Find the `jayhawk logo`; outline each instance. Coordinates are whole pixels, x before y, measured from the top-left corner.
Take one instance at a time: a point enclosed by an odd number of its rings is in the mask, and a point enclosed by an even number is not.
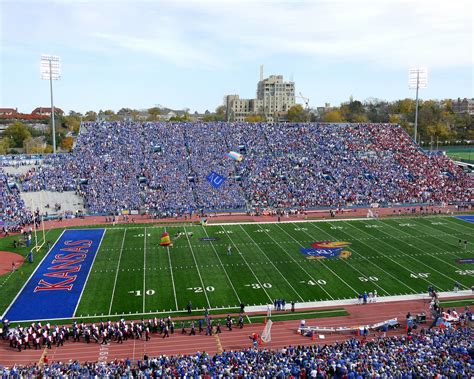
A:
[[[345,249],[351,243],[340,241],[319,241],[311,244],[312,248],[301,248],[301,252],[306,255],[307,255],[307,259],[313,260],[317,260],[333,258],[342,258],[346,259],[351,256],[351,252]]]

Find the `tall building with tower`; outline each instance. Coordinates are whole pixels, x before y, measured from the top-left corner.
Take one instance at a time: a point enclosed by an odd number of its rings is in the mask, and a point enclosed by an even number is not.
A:
[[[257,85],[256,99],[242,99],[237,95],[228,95],[224,97],[224,105],[226,108],[227,121],[245,121],[246,117],[253,115],[262,115],[267,122],[273,122],[285,120],[289,109],[295,104],[295,85],[293,81],[285,82],[282,75],[271,75],[265,79],[263,77],[263,65],[260,68],[260,79]]]

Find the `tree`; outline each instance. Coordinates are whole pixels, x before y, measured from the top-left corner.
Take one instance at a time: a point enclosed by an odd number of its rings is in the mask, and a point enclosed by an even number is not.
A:
[[[10,140],[7,138],[3,138],[1,139],[0,140],[0,155],[8,154],[7,153],[10,147]]]
[[[74,138],[70,136],[66,137],[61,141],[60,147],[64,150],[71,151],[72,151],[73,148]]]
[[[335,122],[344,122],[345,120],[341,113],[342,112],[338,109],[333,109],[326,112],[324,113],[323,117],[323,121],[326,122],[332,123]]]
[[[24,140],[31,137],[31,134],[26,126],[22,122],[16,121],[8,127],[4,133],[4,137],[10,139],[11,148],[12,147],[20,148],[24,146],[23,145]]]
[[[254,123],[258,122],[262,122],[264,121],[264,117],[261,115],[254,114],[246,117],[245,120],[247,122]]]
[[[297,104],[293,106],[288,110],[288,115],[287,115],[289,123],[290,122],[302,122],[307,121],[308,115],[301,104]]]
[[[148,109],[148,114],[147,121],[155,121],[159,120],[159,115],[160,117],[161,112],[160,108],[156,107],[153,107]]]
[[[72,131],[77,134],[79,132],[80,128],[80,118],[79,120],[74,116],[66,116],[65,118],[64,116],[64,121],[66,128],[70,131]]]
[[[97,113],[93,111],[89,111],[85,113],[84,121],[89,121],[91,122],[96,121],[97,117]]]
[[[222,106],[218,106],[215,111],[215,121],[225,121],[226,119],[226,109],[224,105],[220,105]]]
[[[30,137],[26,139],[25,139],[23,143],[23,146],[26,154],[36,154],[43,153],[46,145],[43,137],[38,137],[34,138]]]

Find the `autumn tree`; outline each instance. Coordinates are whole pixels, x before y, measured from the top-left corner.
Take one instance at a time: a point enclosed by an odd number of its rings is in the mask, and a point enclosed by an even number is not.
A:
[[[18,121],[16,121],[8,127],[4,132],[4,137],[10,140],[11,147],[19,148],[23,147],[23,141],[26,139],[31,137],[31,134],[26,125]]]

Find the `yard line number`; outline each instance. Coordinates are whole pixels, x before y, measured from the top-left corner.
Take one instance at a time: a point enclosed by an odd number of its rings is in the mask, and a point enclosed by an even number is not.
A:
[[[428,278],[430,274],[431,273],[411,273],[410,276],[412,278],[422,278],[420,279]]]
[[[312,280],[304,281],[300,281],[300,283],[304,283],[312,286],[321,285],[326,285],[327,283],[326,281],[322,279],[317,279],[319,280]]]
[[[261,283],[263,284],[255,283],[250,283],[252,284],[247,284],[244,286],[251,287],[253,289],[267,288],[266,289],[272,288],[272,285],[269,283]]]
[[[375,276],[371,276],[367,277],[363,276],[361,276],[357,278],[362,282],[368,282],[370,281],[375,282],[379,280],[379,278]]]
[[[474,270],[456,270],[456,274],[457,273],[460,275],[474,275]]]
[[[149,296],[154,295],[155,295],[156,291],[152,289],[149,289],[145,291],[145,294]],[[142,291],[140,290],[136,290],[134,291],[130,291],[127,293],[134,294],[136,296],[142,296]]]
[[[203,293],[205,289],[206,292],[214,292],[215,290],[216,289],[212,286],[208,286],[204,288],[204,290],[203,291],[203,287],[190,287],[186,289],[194,292],[195,293]]]

